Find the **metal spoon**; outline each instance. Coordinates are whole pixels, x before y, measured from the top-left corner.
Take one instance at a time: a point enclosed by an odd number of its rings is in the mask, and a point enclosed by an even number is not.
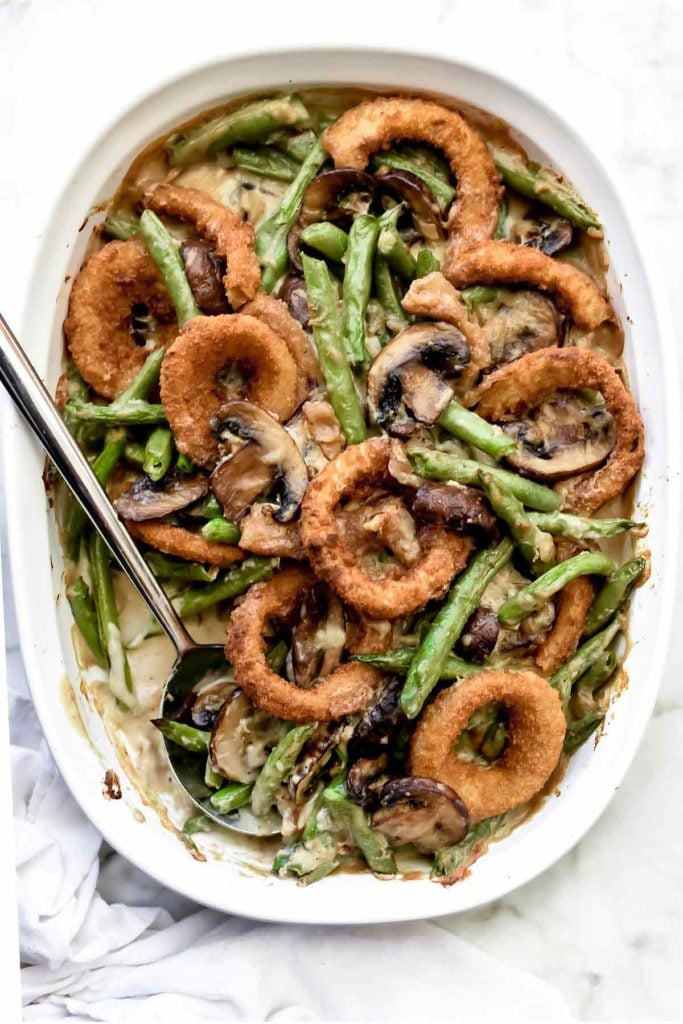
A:
[[[161,716],[166,717],[179,707],[188,693],[200,680],[226,664],[222,645],[200,645],[193,640],[125,528],[43,384],[6,321],[0,313],[0,380],[70,489],[173,644],[177,657],[162,691]],[[275,815],[260,820],[247,811],[224,816],[216,813],[206,799],[211,791],[187,769],[187,758],[165,740],[166,748],[172,771],[178,782],[204,814],[225,827],[252,835],[271,835],[280,831]]]

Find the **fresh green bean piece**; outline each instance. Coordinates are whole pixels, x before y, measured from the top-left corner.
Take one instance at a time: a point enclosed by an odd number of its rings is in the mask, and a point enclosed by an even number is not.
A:
[[[354,655],[352,660],[356,660],[376,667],[384,671],[406,676],[417,651],[416,647],[402,647],[386,652]],[[441,681],[453,681],[482,670],[482,665],[469,662],[449,653],[443,666],[439,679]]]
[[[145,446],[139,443],[134,442],[130,442],[125,445],[124,452],[124,458],[129,462],[141,469],[144,463],[145,457]]]
[[[609,647],[620,630],[620,624],[618,620],[614,620],[600,632],[582,644],[568,660],[551,676],[549,682],[558,692],[564,704],[568,703],[574,683],[586,673],[602,656]]]
[[[299,169],[299,164],[284,154],[271,147],[265,146],[253,148],[249,147],[235,146],[232,150],[232,155],[237,167],[246,172],[288,182],[293,182]]]
[[[165,353],[165,347],[162,346],[154,350],[146,359],[143,365],[131,382],[114,400],[109,407],[118,407],[127,405],[128,402],[135,400],[147,400],[153,388],[159,383],[161,367]]]
[[[336,262],[341,262],[347,249],[349,241],[349,234],[330,222],[323,221],[309,225],[302,230],[299,240],[304,244],[315,249],[325,257]]]
[[[408,318],[402,306],[400,297],[390,269],[387,260],[380,255],[376,255],[374,265],[373,283],[375,296],[385,313],[387,327],[395,334],[399,332],[408,325]]]
[[[471,286],[464,289],[459,293],[461,298],[469,307],[483,304],[494,301],[500,295],[500,290],[496,288],[485,286]]]
[[[326,160],[326,154],[320,142],[316,141],[312,146],[298,172],[296,177],[287,190],[278,209],[258,229],[256,235],[255,250],[262,268],[262,287],[269,294],[285,272],[288,264],[287,237],[298,216],[305,191]]]
[[[416,262],[407,245],[398,233],[397,224],[403,208],[403,204],[399,204],[385,211],[379,218],[379,234],[377,238],[377,250],[380,255],[385,258],[390,268],[405,281],[410,282],[415,279],[417,271]]]
[[[322,261],[303,254],[302,261],[307,290],[311,324],[320,364],[330,400],[348,444],[355,444],[365,439],[367,432],[364,415],[348,362],[342,338],[336,297],[327,265]]]
[[[187,580],[197,582],[213,582],[219,573],[216,567],[208,568],[204,565],[170,557],[155,551],[146,553],[145,560],[156,577],[160,579],[172,579]]]
[[[526,162],[520,155],[511,153],[490,144],[489,147],[497,168],[505,184],[521,194],[551,208],[579,228],[601,230],[601,225],[595,213],[568,184],[551,170],[531,161]]]
[[[255,143],[264,141],[275,131],[281,127],[308,128],[311,122],[308,112],[300,99],[293,95],[271,97],[256,101],[236,110],[221,114],[208,121],[191,128],[187,132],[171,137],[167,143],[170,166],[186,166],[237,143]]]
[[[91,467],[100,484],[105,487],[113,472],[120,460],[125,448],[125,431],[117,429],[108,432],[103,448],[93,462]],[[88,522],[88,518],[82,506],[69,494],[65,507],[63,522],[63,529],[65,548],[70,558],[77,560],[81,536]]]
[[[131,213],[123,211],[108,214],[103,223],[103,227],[107,234],[116,239],[124,241],[128,240],[139,232],[139,218]]]
[[[574,515],[557,512],[551,513],[537,513],[531,512],[528,517],[538,528],[555,536],[561,536],[576,540],[609,538],[630,530],[642,531],[645,525],[628,519],[616,518],[592,519]]]
[[[431,273],[440,271],[441,267],[439,260],[430,249],[424,248],[418,254],[416,261],[416,278],[419,279],[424,277]]]
[[[204,774],[204,782],[207,787],[216,790],[220,789],[223,785],[225,781],[224,777],[215,770],[212,763],[210,751],[206,759]]]
[[[204,832],[209,831],[215,827],[215,823],[203,813],[199,812],[189,817],[185,822],[182,829],[183,836],[191,836],[199,832]]]
[[[187,751],[193,753],[207,753],[212,733],[171,719],[160,718],[152,720],[152,723],[162,734],[168,740]]]
[[[475,413],[465,408],[453,399],[441,415],[438,421],[440,426],[451,433],[459,439],[483,451],[494,459],[499,460],[517,448],[516,441],[504,434],[500,427],[489,423]]]
[[[209,494],[195,510],[197,515],[210,520],[219,517],[223,516],[223,508],[213,494]]]
[[[473,825],[464,839],[453,846],[435,852],[431,878],[446,884],[453,883],[459,879],[476,858],[481,848],[481,844],[491,839],[503,824],[505,819],[505,815],[499,815],[481,820]]]
[[[535,573],[544,572],[555,560],[555,546],[550,534],[543,531],[532,522],[523,505],[509,490],[495,481],[491,474],[482,469],[480,476],[481,485],[495,514],[506,523],[515,544]]]
[[[104,668],[108,668],[108,662],[100,640],[97,613],[92,597],[86,583],[79,577],[66,587],[66,594],[74,620],[88,648],[98,664]]]
[[[408,453],[417,473],[424,478],[446,481],[452,481],[469,486],[480,486],[479,475],[483,464],[474,460],[462,459],[448,453],[426,450],[415,450]],[[547,487],[496,466],[485,466],[486,472],[526,506],[546,512],[556,511],[562,504],[562,495]]]
[[[480,751],[482,756],[490,763],[496,760],[502,752],[508,738],[508,729],[504,721],[498,720],[491,723],[487,729],[481,744]]]
[[[201,528],[201,535],[206,541],[220,543],[235,544],[239,541],[241,534],[239,526],[234,522],[223,517],[217,517],[207,521]]]
[[[341,774],[323,790],[323,801],[333,818],[346,828],[354,842],[359,848],[372,871],[381,875],[395,875],[397,870],[395,858],[387,840],[382,834],[372,829],[368,816],[363,808],[351,801],[346,784],[346,774]]]
[[[302,132],[293,135],[287,132],[282,133],[281,138],[276,142],[277,148],[281,149],[284,153],[294,159],[299,164],[303,163],[311,148],[317,140],[317,136],[311,128]]]
[[[253,787],[251,784],[237,783],[233,783],[223,787],[209,797],[209,801],[215,811],[220,814],[229,814],[249,803],[251,796]]]
[[[192,318],[202,315],[188,281],[182,257],[177,244],[160,219],[152,210],[146,209],[140,217],[140,234],[149,252],[157,266],[176,311],[178,325],[182,326]]]
[[[89,401],[90,397],[90,392],[87,385],[77,370],[71,369],[66,376],[66,382],[67,402],[62,412],[63,418],[69,430],[76,439],[82,443],[86,440],[83,436],[83,429],[84,425],[75,420],[70,414],[68,406],[70,401],[74,401],[77,403],[84,403]]]
[[[231,599],[245,592],[254,583],[271,578],[278,563],[273,559],[256,557],[247,559],[211,583],[201,588],[187,590],[172,602],[182,618],[188,618],[198,614],[220,602]]]
[[[305,744],[317,727],[317,723],[303,724],[290,729],[270,753],[253,787],[251,802],[253,813],[258,816],[265,816],[274,804],[277,791],[281,785],[291,773],[298,757]]]
[[[151,432],[145,446],[145,458],[143,464],[143,470],[152,481],[158,482],[165,476],[171,464],[173,452],[173,440],[171,431],[165,428],[158,428]]]
[[[266,659],[269,667],[274,673],[279,674],[284,666],[286,661],[289,650],[289,645],[282,640],[277,642],[268,653]]]
[[[583,745],[596,730],[605,718],[605,711],[593,711],[588,713],[580,719],[569,723],[565,736],[563,745],[564,753],[571,756],[579,747]]]
[[[456,579],[444,603],[434,619],[411,664],[400,700],[401,707],[410,720],[418,716],[427,698],[440,678],[449,655],[469,618],[478,606],[482,595],[489,583],[510,559],[513,551],[512,542],[506,538],[494,548],[478,552],[474,557],[465,571]]]
[[[118,613],[114,592],[108,547],[98,533],[94,533],[89,546],[89,554],[92,584],[92,595],[97,612],[98,626],[101,647],[106,652],[109,665],[109,685],[114,695],[121,704],[129,709],[134,706],[132,677],[120,631]]]
[[[78,422],[89,423],[95,423],[112,426],[131,425],[153,425],[166,422],[166,415],[162,404],[151,404],[143,400],[133,399],[123,404],[97,405],[93,403],[83,403],[75,401],[69,401],[65,407],[65,412]]]
[[[352,366],[363,366],[367,361],[367,353],[365,343],[365,319],[367,306],[370,294],[374,256],[379,230],[378,219],[370,215],[361,214],[355,217],[348,236],[342,294],[342,312],[341,317],[342,335],[348,358]]]
[[[503,240],[507,238],[508,201],[504,193],[499,204],[499,212],[495,231],[493,236],[495,240]]]
[[[179,453],[176,460],[176,470],[183,475],[188,475],[192,473],[195,468],[193,463],[189,456],[184,453]]]
[[[618,666],[618,660],[616,652],[612,649],[607,649],[580,678],[578,684],[581,690],[594,693],[602,687],[614,674]]]
[[[442,177],[426,167],[425,163],[406,153],[399,153],[393,150],[385,150],[376,155],[372,161],[372,166],[376,169],[383,167],[408,171],[414,174],[424,182],[433,194],[442,211],[448,208],[452,203],[456,193],[454,188]]]
[[[339,839],[329,831],[323,830],[311,837],[304,836],[299,842],[291,843],[277,854],[273,863],[273,872],[281,877],[291,874],[299,879],[299,884],[308,885],[320,880],[335,870],[341,861],[339,855]]]
[[[556,593],[577,577],[588,575],[609,575],[615,570],[614,561],[601,552],[582,552],[556,565],[504,602],[498,613],[499,623],[505,627],[515,626],[531,613],[544,605]]]
[[[587,638],[592,636],[614,617],[627,601],[633,588],[644,572],[647,565],[646,559],[639,557],[627,562],[611,574],[593,602],[587,616],[583,636]]]

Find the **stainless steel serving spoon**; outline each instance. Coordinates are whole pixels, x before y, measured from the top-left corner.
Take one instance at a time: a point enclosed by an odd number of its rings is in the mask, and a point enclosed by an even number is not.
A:
[[[161,716],[167,717],[180,706],[190,690],[203,678],[226,664],[222,645],[200,645],[193,640],[124,526],[42,382],[6,321],[0,313],[0,380],[70,489],[117,559],[119,564],[141,596],[174,646],[177,656],[162,691]],[[275,814],[261,820],[245,810],[226,816],[218,814],[205,799],[210,792],[207,787],[202,794],[203,781],[187,769],[187,761],[164,739],[172,773],[197,806],[208,817],[229,829],[256,836],[272,835],[280,831]]]

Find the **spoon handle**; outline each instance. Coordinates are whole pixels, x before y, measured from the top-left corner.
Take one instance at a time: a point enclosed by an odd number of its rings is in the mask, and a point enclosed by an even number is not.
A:
[[[0,313],[0,380],[70,489],[116,557],[119,563],[180,654],[196,646],[166,595],[152,573],[128,532],[119,519],[115,510],[65,423],[56,406],[6,321]]]

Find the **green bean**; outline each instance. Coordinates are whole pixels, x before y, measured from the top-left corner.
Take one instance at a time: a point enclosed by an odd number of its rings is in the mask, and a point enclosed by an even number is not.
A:
[[[608,575],[614,571],[614,561],[601,552],[589,552],[585,551],[559,563],[505,601],[498,611],[498,619],[500,624],[505,627],[515,626],[527,616],[541,607],[556,593],[562,589],[570,582],[580,576],[593,575]]]
[[[372,829],[368,816],[363,808],[351,801],[346,784],[345,774],[341,774],[323,790],[323,801],[333,818],[346,828],[354,842],[359,848],[372,871],[381,875],[395,875],[397,870],[395,858],[387,840],[382,834]]]
[[[78,401],[69,401],[65,407],[65,411],[77,421],[87,423],[95,423],[114,426],[129,425],[153,425],[166,422],[166,416],[162,404],[151,404],[143,400],[134,399],[123,404],[97,405],[93,403],[82,403]]]
[[[480,750],[481,755],[490,763],[496,760],[502,752],[508,739],[508,728],[503,720],[498,719],[490,724],[487,729],[482,740]]]
[[[465,571],[456,579],[444,603],[434,619],[411,664],[400,700],[401,707],[408,718],[413,719],[420,713],[425,701],[439,680],[449,655],[469,618],[478,606],[482,595],[489,583],[512,557],[513,545],[507,537],[494,548],[478,552],[474,557]]]
[[[532,522],[523,505],[508,489],[496,482],[490,474],[483,469],[479,472],[481,485],[495,514],[505,522],[516,546],[535,573],[542,572],[553,563],[555,556],[555,546],[550,534],[543,531]]]
[[[109,665],[100,640],[97,613],[89,588],[83,578],[79,577],[66,587],[66,594],[74,620],[88,648],[98,664],[105,669]]]
[[[266,659],[269,667],[274,673],[279,674],[284,666],[286,661],[289,650],[289,645],[282,640],[277,642],[267,654]]]
[[[587,616],[583,634],[587,638],[592,636],[614,617],[627,601],[633,588],[644,572],[647,565],[646,559],[639,557],[625,563],[611,574],[592,604]]]
[[[498,815],[493,817],[484,819],[476,823],[472,826],[464,839],[456,845],[440,850],[435,854],[431,875],[432,879],[449,885],[462,877],[464,872],[483,850],[481,844],[491,839],[503,824],[505,819],[505,815]]]
[[[483,464],[473,460],[462,459],[449,453],[426,450],[413,450],[409,454],[417,473],[424,478],[446,481],[454,481],[467,486],[480,486],[479,475]],[[485,466],[486,472],[497,482],[504,487],[527,507],[547,512],[551,512],[561,507],[562,499],[558,493],[547,487],[496,466]]]
[[[204,565],[179,559],[175,559],[155,551],[146,553],[145,560],[156,577],[160,579],[176,579],[200,582],[213,582],[219,573],[216,567],[208,568]]]
[[[308,296],[310,319],[318,354],[319,361],[327,389],[329,400],[334,409],[348,445],[365,440],[367,433],[364,415],[346,355],[342,338],[336,298],[327,266],[323,261],[302,254],[302,261]]]
[[[311,148],[317,140],[317,136],[313,130],[309,129],[298,134],[292,135],[288,133],[283,133],[281,138],[275,143],[279,149],[292,158],[299,164],[303,163]]]
[[[642,531],[645,525],[627,519],[617,518],[592,519],[574,515],[557,512],[551,513],[533,513],[529,513],[529,519],[540,529],[555,536],[568,537],[575,540],[596,539],[608,538],[630,530]]]
[[[459,439],[483,451],[498,461],[516,448],[516,441],[504,434],[500,427],[489,423],[475,413],[466,409],[453,399],[449,404],[439,418],[438,422],[440,426],[451,433]]]
[[[112,474],[119,462],[125,448],[125,432],[120,429],[109,431],[102,450],[92,463],[91,467],[100,484],[105,487]],[[88,522],[88,517],[80,504],[70,494],[65,507],[63,523],[64,544],[70,558],[77,559],[81,536]]]
[[[98,533],[92,535],[89,550],[93,599],[97,612],[98,626],[101,648],[106,652],[109,665],[109,685],[114,695],[121,704],[129,709],[134,705],[132,677],[121,635],[110,564],[110,555],[106,545]]]
[[[231,599],[245,592],[254,583],[271,578],[277,563],[275,559],[253,557],[245,560],[212,583],[201,588],[187,590],[172,602],[183,619],[198,614],[220,602]]]
[[[499,204],[499,212],[495,231],[493,236],[495,240],[503,240],[507,238],[508,201],[504,193]]]
[[[125,445],[124,452],[124,458],[129,462],[141,469],[144,463],[145,457],[145,446],[139,443],[134,442],[130,442]]]
[[[238,109],[221,114],[178,135],[171,137],[167,143],[170,166],[185,166],[237,143],[253,143],[265,141],[274,131],[282,127],[304,128],[310,126],[310,117],[302,101],[294,95],[270,97],[256,101]]]
[[[219,517],[223,515],[223,510],[221,505],[213,494],[209,494],[195,510],[197,515],[210,520]]]
[[[171,431],[164,428],[158,428],[150,433],[145,448],[145,458],[143,464],[143,470],[152,481],[158,482],[165,476],[171,464],[173,452],[173,440]]]
[[[594,693],[602,687],[614,674],[618,665],[618,660],[616,652],[612,649],[607,649],[579,679],[578,684],[581,689],[587,692]]]
[[[139,218],[133,214],[125,211],[116,211],[118,212],[108,214],[103,223],[103,227],[107,234],[108,234],[116,239],[124,241],[128,240],[139,232]]]
[[[176,460],[176,470],[183,475],[188,475],[194,472],[194,465],[190,457],[183,453],[179,453]]]
[[[571,756],[579,747],[583,745],[599,726],[605,718],[605,711],[591,711],[581,718],[568,724],[563,745],[564,753]]]
[[[619,620],[615,620],[600,632],[582,644],[568,660],[551,676],[549,682],[558,692],[564,704],[568,702],[571,695],[573,685],[579,679],[599,660],[612,643],[620,629]]]
[[[159,382],[161,367],[165,353],[165,347],[162,346],[154,350],[146,359],[142,367],[136,374],[131,382],[116,398],[110,405],[115,407],[124,406],[132,400],[146,400],[153,389]]]
[[[239,170],[290,183],[294,180],[299,169],[299,164],[284,154],[268,146],[263,146],[254,148],[235,146],[232,151],[233,158]]]
[[[340,863],[339,850],[339,839],[328,830],[321,830],[311,837],[303,836],[300,842],[293,842],[277,854],[273,863],[273,872],[281,877],[291,874],[297,877],[301,884],[311,884],[322,879],[336,869]]]
[[[416,278],[419,279],[424,277],[431,273],[440,271],[441,266],[439,261],[430,249],[424,248],[418,254],[416,261]]]
[[[375,296],[385,312],[387,326],[394,334],[399,332],[408,325],[408,318],[402,307],[400,296],[398,292],[390,269],[386,259],[380,255],[376,255],[374,263],[373,284]]]
[[[262,268],[262,286],[265,291],[270,293],[285,272],[288,264],[287,237],[298,216],[305,191],[322,166],[326,158],[326,154],[320,142],[315,141],[298,172],[296,177],[287,190],[278,209],[257,229],[255,249]]]
[[[354,655],[352,660],[356,660],[376,667],[384,671],[402,675],[407,674],[417,651],[417,647],[404,647],[385,652]],[[482,670],[482,665],[469,662],[449,653],[445,661],[438,681],[453,681]]]
[[[461,299],[469,306],[474,306],[488,303],[493,301],[500,295],[500,290],[496,288],[485,286],[472,286],[461,290],[460,295]]]
[[[216,790],[221,788],[225,781],[224,777],[221,775],[213,768],[210,751],[206,758],[204,774],[204,782],[207,787]]]
[[[523,195],[551,208],[576,226],[586,230],[601,229],[601,225],[595,213],[568,184],[551,170],[536,163],[524,160],[520,155],[511,153],[490,144],[489,147],[497,168],[506,185]]]
[[[201,528],[201,535],[206,541],[220,543],[235,544],[239,541],[241,534],[239,526],[234,522],[223,517],[217,517],[207,521]]]
[[[274,804],[277,791],[286,778],[291,774],[298,757],[305,744],[317,727],[317,723],[306,724],[291,728],[270,753],[254,785],[251,800],[252,812],[258,816],[265,816]]]
[[[160,718],[152,720],[152,724],[159,730],[166,739],[187,751],[193,753],[207,753],[212,733],[171,719]]]
[[[403,208],[403,204],[399,204],[385,211],[379,218],[379,234],[377,240],[377,250],[380,255],[385,258],[390,268],[400,277],[404,280],[410,282],[415,279],[417,271],[416,262],[407,245],[398,233],[397,224]]]
[[[192,318],[202,315],[188,281],[182,257],[177,244],[160,219],[152,210],[146,209],[140,217],[140,234],[149,252],[157,266],[176,311],[178,325],[182,326]]]
[[[413,156],[393,150],[385,150],[373,157],[372,166],[377,169],[387,167],[399,170],[406,170],[414,174],[424,182],[433,194],[442,211],[448,208],[452,203],[456,193],[454,188],[444,178],[425,166],[425,163]]]
[[[308,225],[301,231],[300,240],[303,244],[315,249],[327,258],[336,262],[341,262],[346,251],[349,241],[349,234],[330,222],[323,221]]]
[[[204,832],[209,831],[215,827],[215,823],[203,813],[199,812],[186,819],[182,829],[183,836],[191,836],[199,832]]]
[[[231,783],[216,792],[209,797],[209,801],[213,809],[220,814],[229,814],[249,803],[251,796],[253,787],[251,784],[239,783]]]
[[[361,366],[367,362],[367,353],[365,345],[365,315],[370,294],[374,254],[379,232],[379,223],[376,217],[361,214],[355,217],[349,233],[342,293],[342,305],[341,324],[343,340],[350,363],[355,366]]]

